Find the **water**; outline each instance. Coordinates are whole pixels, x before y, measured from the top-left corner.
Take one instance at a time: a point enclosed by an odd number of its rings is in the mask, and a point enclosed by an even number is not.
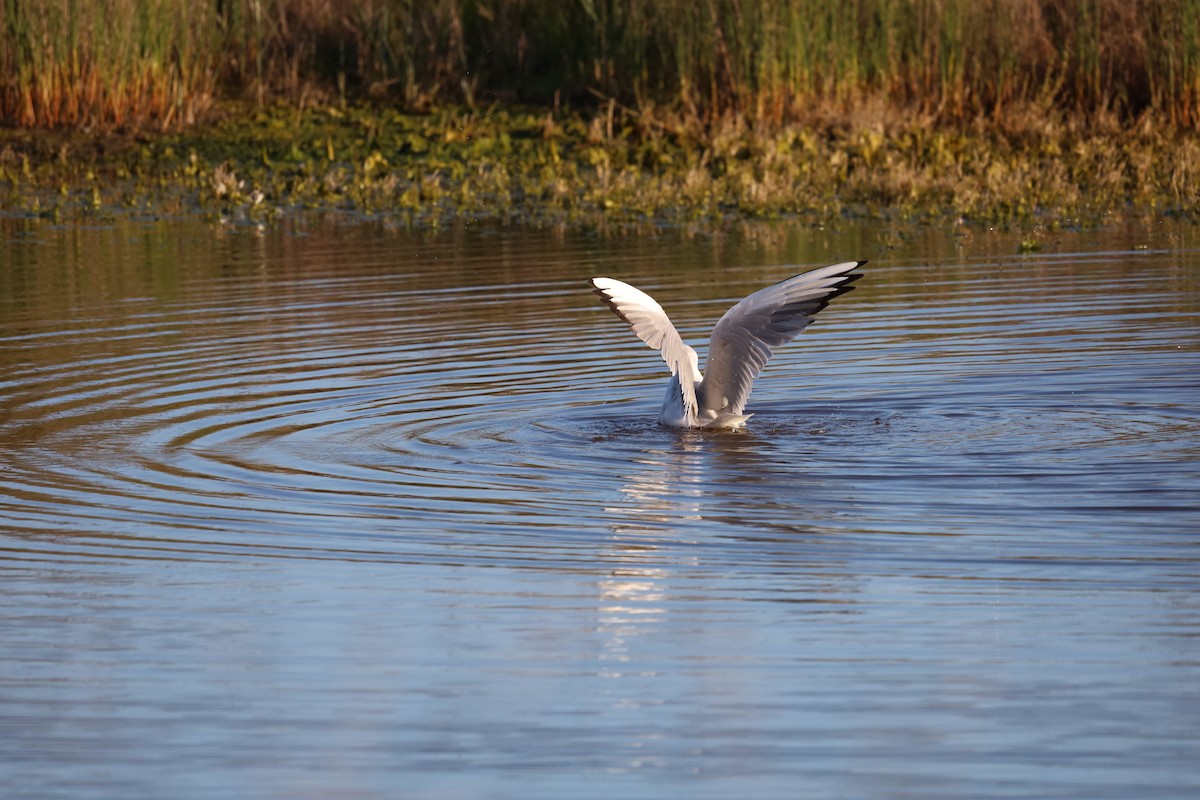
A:
[[[266,232],[185,222],[120,223],[92,230],[5,218],[0,223],[0,772],[7,798],[523,797],[1193,798],[1200,788],[1200,240],[1190,227],[1119,228],[1050,238],[1044,252],[1019,256],[1015,234],[849,224],[832,232],[763,227],[725,236],[590,237],[515,230],[409,234],[380,225],[292,225]],[[607,273],[652,292],[695,346],[732,301],[796,268],[870,257],[867,276],[770,364],[751,399],[751,427],[741,435],[667,431],[654,423],[666,376],[660,361],[587,292],[586,278]]]

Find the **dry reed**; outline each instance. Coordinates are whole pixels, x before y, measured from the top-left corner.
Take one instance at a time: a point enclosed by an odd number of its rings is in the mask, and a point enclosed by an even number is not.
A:
[[[595,103],[597,97],[634,108],[659,107],[705,124],[735,116],[767,125],[850,114],[882,100],[893,108],[954,124],[984,119],[1006,125],[1055,112],[1076,120],[1127,124],[1150,115],[1159,124],[1186,129],[1200,128],[1200,0],[605,0],[47,0],[38,4],[7,0],[0,15],[0,119],[20,126],[175,127],[191,121],[219,94],[267,98],[371,97],[418,109],[436,101],[475,105],[502,101]]]

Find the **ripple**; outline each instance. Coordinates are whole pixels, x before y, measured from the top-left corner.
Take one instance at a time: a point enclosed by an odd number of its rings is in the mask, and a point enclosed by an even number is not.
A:
[[[785,244],[672,236],[591,238],[525,231],[415,236],[364,230],[239,232],[174,222],[102,233],[42,227],[50,246],[15,248],[0,268],[0,561],[8,612],[3,617],[6,752],[38,795],[130,796],[181,783],[235,793],[296,778],[341,794],[396,784],[440,796],[469,769],[480,785],[558,796],[577,788],[581,762],[615,777],[620,794],[672,795],[683,778],[713,795],[744,788],[748,762],[769,794],[817,779],[830,796],[859,796],[898,781],[946,797],[1019,764],[1039,765],[995,791],[1040,797],[1048,786],[1077,796],[1188,795],[1195,714],[1178,700],[1194,693],[1200,473],[1200,264],[1194,251],[1129,252],[1092,243],[1093,253],[1008,256],[1016,248],[920,227],[921,249],[876,252],[874,234],[804,231]],[[667,431],[656,424],[664,366],[589,295],[585,278],[606,271],[652,290],[697,345],[733,299],[777,277],[785,262],[817,263],[833,252],[873,257],[869,277],[772,362],[753,396],[751,427],[741,432]]]
[[[1067,261],[1047,260],[1035,284],[1026,263],[965,263],[931,281],[932,268],[878,264],[862,287],[771,363],[752,400],[752,427],[741,433],[669,432],[655,424],[662,366],[586,293],[583,251],[554,253],[539,280],[510,280],[513,265],[476,251],[455,271],[365,258],[355,273],[249,274],[196,280],[176,299],[139,296],[60,320],[37,319],[5,330],[0,342],[10,366],[0,420],[7,531],[71,534],[98,551],[128,555],[401,558],[579,564],[612,536],[655,538],[660,549],[698,537],[814,530],[850,538],[897,531],[954,533],[979,524],[989,505],[1000,528],[1032,524],[1070,490],[1086,493],[1075,517],[1093,519],[1110,506],[1102,498],[1137,492],[1166,512],[1134,514],[1142,522],[1185,518],[1200,435],[1198,365],[1194,280],[1185,299],[1150,272],[1128,272],[1119,256],[1096,256],[1084,272]],[[744,286],[722,287],[723,297],[687,298],[688,282],[671,280],[659,287],[681,330],[696,342]],[[763,267],[737,276],[752,288],[779,269]],[[1136,463],[1157,465],[1153,480],[1127,474]],[[746,553],[719,551],[726,563],[746,565]]]

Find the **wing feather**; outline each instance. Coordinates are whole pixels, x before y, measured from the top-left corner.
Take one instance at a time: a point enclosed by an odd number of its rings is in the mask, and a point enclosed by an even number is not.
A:
[[[698,401],[700,414],[715,413],[742,414],[754,381],[759,376],[776,348],[794,339],[811,323],[814,317],[836,297],[853,289],[852,282],[862,276],[854,271],[867,262],[857,261],[837,264],[798,275],[753,293],[729,309],[713,329]]]
[[[694,415],[696,408],[695,386],[701,379],[698,367],[698,358],[695,350],[683,342],[676,329],[663,309],[652,297],[633,286],[611,278],[597,277],[590,280],[594,293],[616,314],[631,327],[636,336],[650,347],[658,351],[674,375],[679,376],[685,409]]]

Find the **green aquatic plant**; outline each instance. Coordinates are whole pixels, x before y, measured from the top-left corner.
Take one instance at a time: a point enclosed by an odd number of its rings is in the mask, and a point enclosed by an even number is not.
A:
[[[318,211],[360,215],[402,214],[412,225],[443,224],[456,219],[585,225],[722,223],[734,219],[794,217],[823,223],[847,214],[1007,223],[1026,220],[1101,220],[1114,213],[1194,214],[1200,206],[1200,142],[1194,137],[1147,128],[1116,134],[1075,129],[1007,136],[988,128],[953,133],[928,127],[921,119],[849,127],[839,124],[756,128],[736,119],[704,129],[675,128],[642,112],[603,113],[599,138],[594,117],[560,113],[549,126],[537,108],[447,109],[417,115],[366,105],[295,110],[294,106],[227,108],[215,123],[157,137],[101,140],[68,132],[52,136],[0,131],[0,177],[8,188],[6,210],[54,208],[66,216],[150,209],[200,212],[218,218],[268,220],[285,214]]]

